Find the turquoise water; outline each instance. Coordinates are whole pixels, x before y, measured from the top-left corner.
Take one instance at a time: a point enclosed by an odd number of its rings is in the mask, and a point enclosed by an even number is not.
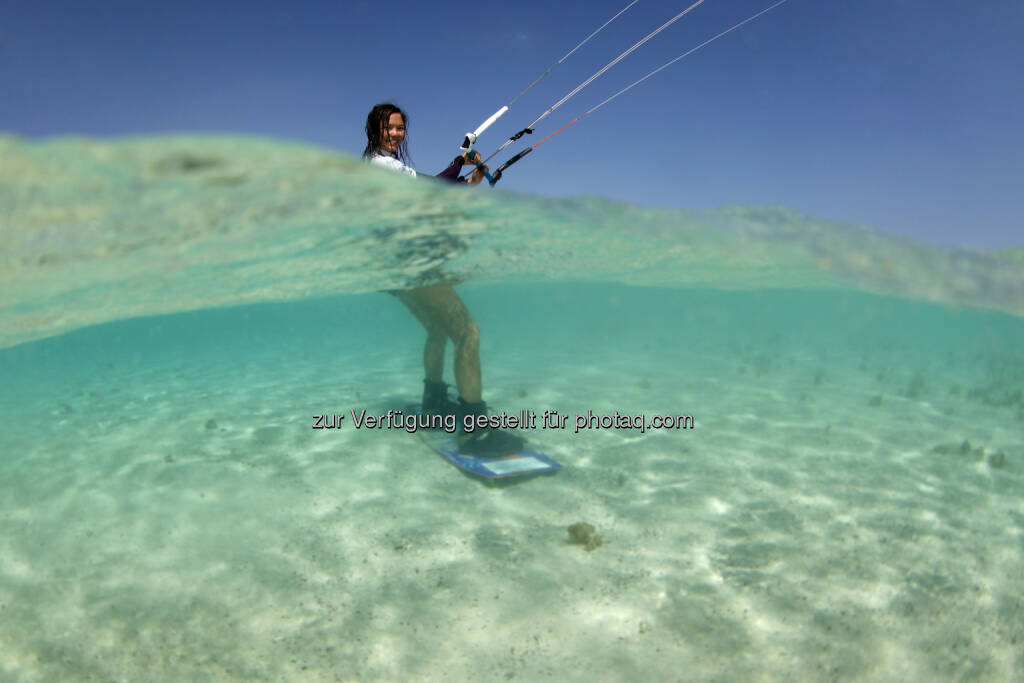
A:
[[[1024,249],[993,251],[940,248],[882,235],[866,227],[832,222],[776,207],[730,207],[708,212],[651,209],[587,197],[559,201],[500,192],[470,192],[434,183],[403,184],[353,159],[311,147],[250,138],[156,137],[110,142],[70,138],[32,144],[0,135],[0,199],[4,208],[3,237],[8,246],[0,304],[0,348],[110,320],[220,306],[383,290],[407,285],[442,263],[451,276],[492,283],[566,280],[671,287],[706,286],[718,289],[828,288],[879,293],[935,302],[981,307],[1024,314]],[[420,249],[425,238],[436,243],[432,249]]]
[[[406,181],[328,152],[266,140],[186,138],[28,143],[4,137],[0,189],[6,252],[0,307],[0,405],[7,420],[0,442],[0,671],[11,680],[379,680],[424,679],[1009,680],[1022,675],[1024,627],[1024,353],[1024,275],[1020,253],[941,249],[775,208],[734,207],[712,212],[659,211],[587,198],[556,200]],[[313,415],[396,408],[420,397],[422,330],[386,289],[421,281],[439,267],[466,282],[458,288],[481,328],[485,399],[498,411],[555,409],[564,414],[694,415],[694,430],[536,429],[523,435],[565,466],[556,475],[496,489],[462,476],[402,430],[312,430]],[[605,541],[590,552],[569,540],[567,527],[587,521]]]

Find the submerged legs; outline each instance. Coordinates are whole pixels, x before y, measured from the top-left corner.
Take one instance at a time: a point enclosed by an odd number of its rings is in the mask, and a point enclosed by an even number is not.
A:
[[[482,400],[482,384],[479,351],[479,329],[465,305],[452,286],[446,283],[408,290],[398,291],[394,293],[427,330],[427,338],[424,349],[424,364],[426,380],[440,382],[443,374],[444,356],[447,340],[452,339],[454,346],[454,370],[457,390],[466,403],[476,403]]]

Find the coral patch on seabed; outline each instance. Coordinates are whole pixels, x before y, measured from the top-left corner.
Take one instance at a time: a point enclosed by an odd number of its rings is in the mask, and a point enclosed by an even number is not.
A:
[[[589,523],[583,522],[577,522],[568,527],[568,534],[571,543],[582,546],[589,553],[604,544],[604,539],[595,533],[595,527]]]

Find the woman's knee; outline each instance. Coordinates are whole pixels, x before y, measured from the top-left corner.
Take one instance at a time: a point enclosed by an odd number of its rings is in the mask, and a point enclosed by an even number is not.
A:
[[[453,342],[458,346],[466,348],[475,348],[479,347],[480,334],[478,326],[474,321],[470,320],[461,326],[453,337]]]

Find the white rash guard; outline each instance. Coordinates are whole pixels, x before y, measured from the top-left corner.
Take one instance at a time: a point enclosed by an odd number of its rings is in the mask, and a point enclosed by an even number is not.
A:
[[[376,153],[370,158],[371,163],[396,171],[406,174],[412,177],[416,177],[416,171],[412,168],[404,163],[396,157],[388,154],[380,153]]]

